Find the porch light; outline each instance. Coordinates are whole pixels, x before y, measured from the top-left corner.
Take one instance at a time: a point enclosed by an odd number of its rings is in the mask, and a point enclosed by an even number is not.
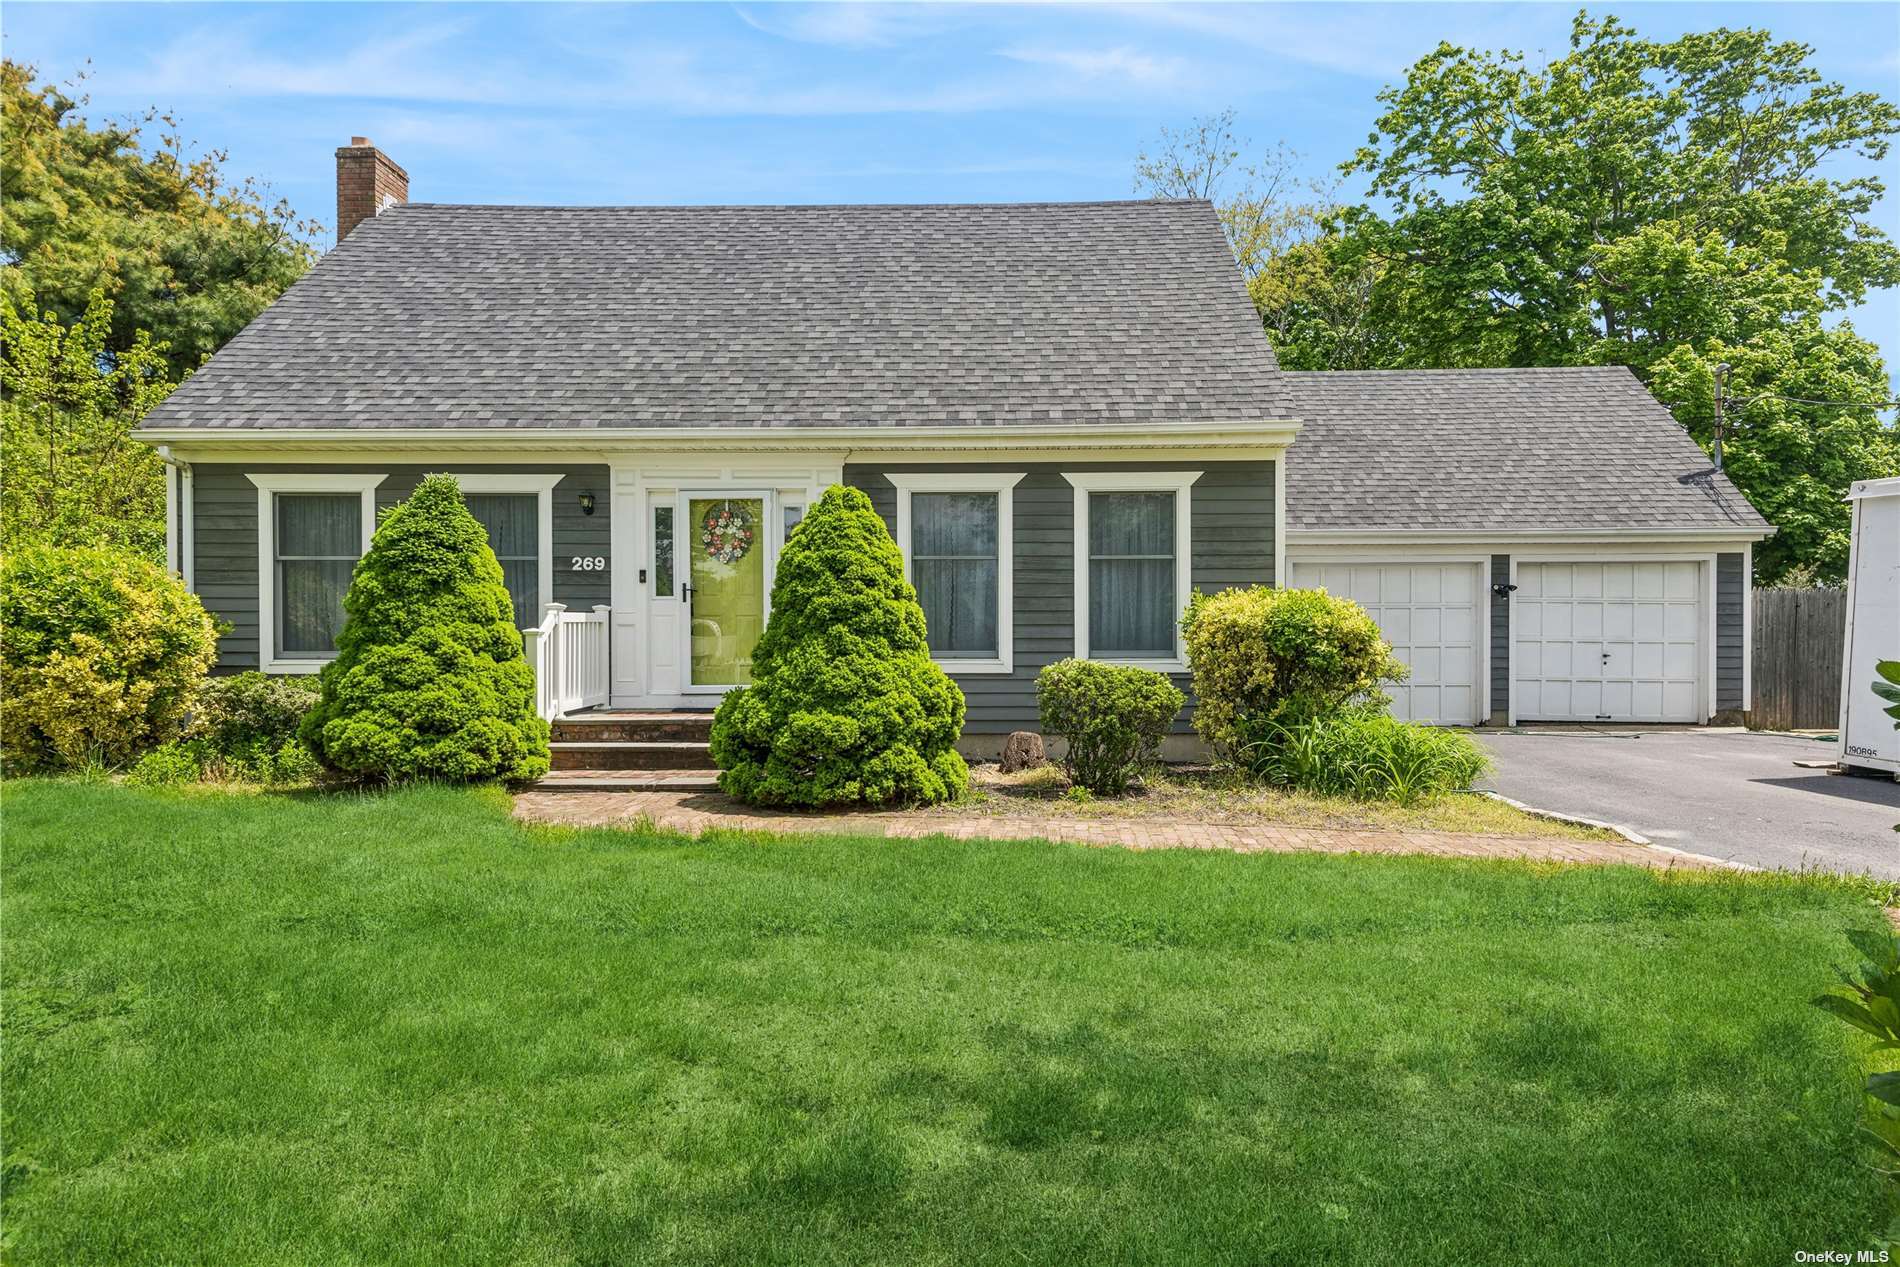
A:
[[[591,492],[583,492],[578,495],[578,502],[580,509],[585,516],[594,514],[596,504],[595,497]]]

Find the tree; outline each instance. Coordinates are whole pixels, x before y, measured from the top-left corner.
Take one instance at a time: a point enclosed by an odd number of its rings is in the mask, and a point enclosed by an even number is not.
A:
[[[1372,250],[1427,298],[1401,330],[1401,362],[1414,365],[1622,363],[1644,371],[1685,340],[1707,337],[1745,338],[1765,325],[1841,308],[1900,279],[1900,252],[1866,217],[1885,189],[1874,177],[1830,177],[1830,161],[1855,156],[1878,163],[1900,127],[1900,110],[1877,96],[1822,82],[1805,45],[1773,42],[1767,31],[1722,29],[1662,43],[1644,40],[1615,19],[1578,15],[1566,57],[1533,68],[1519,54],[1472,51],[1444,44],[1412,66],[1403,85],[1385,90],[1376,132],[1343,170],[1369,176],[1371,196],[1391,204],[1390,218],[1362,212],[1353,225]],[[1704,287],[1697,300],[1723,310],[1715,331],[1665,303],[1672,269],[1693,274]]]
[[[966,710],[962,693],[930,658],[922,610],[890,534],[863,491],[834,485],[811,510],[783,549],[774,581],[769,623],[752,656],[752,685],[728,692],[715,714],[710,748],[724,791],[750,803],[815,807],[839,804],[935,803],[965,794],[969,770],[955,748]]]
[[[1338,185],[1300,177],[1298,156],[1282,143],[1257,162],[1241,162],[1250,143],[1236,135],[1236,113],[1231,108],[1176,129],[1162,127],[1152,149],[1144,149],[1136,159],[1135,190],[1156,199],[1212,199],[1249,293],[1283,364],[1290,368],[1359,368],[1372,359],[1366,318],[1378,272],[1377,262],[1340,247]]]
[[[432,475],[383,519],[344,599],[346,622],[337,640],[337,657],[321,671],[322,700],[305,716],[299,734],[324,766],[365,779],[533,780],[549,770],[549,726],[535,711],[535,685],[499,563],[452,476]]]
[[[308,239],[317,226],[297,220],[286,202],[272,202],[254,179],[233,180],[224,172],[224,151],[189,152],[174,118],[153,110],[141,118],[94,127],[79,112],[86,102],[36,80],[35,67],[0,61],[0,163],[7,175],[0,193],[0,289],[19,309],[48,308],[67,324],[80,320],[96,290],[112,301],[113,325],[105,347],[113,357],[131,352],[143,332],[165,352],[174,379],[194,369],[308,269],[316,256]],[[147,131],[155,125],[161,132],[148,149]]]
[[[1712,447],[1714,366],[1730,364],[1724,440],[1725,470],[1778,532],[1754,548],[1756,582],[1840,583],[1845,578],[1851,532],[1851,511],[1842,494],[1855,480],[1900,476],[1900,435],[1881,422],[1874,408],[1802,402],[1879,401],[1888,395],[1886,376],[1878,350],[1845,324],[1828,330],[1816,318],[1762,332],[1740,344],[1711,340],[1699,345],[1684,343],[1653,367],[1652,389],[1703,446]]]
[[[162,463],[153,448],[130,438],[131,428],[175,387],[160,346],[142,331],[115,359],[104,352],[113,320],[113,305],[95,289],[78,321],[66,327],[53,312],[36,315],[29,306],[23,314],[8,296],[0,295],[0,466],[0,549],[9,553],[32,541],[64,546],[115,545],[157,562],[164,554],[164,483]]]

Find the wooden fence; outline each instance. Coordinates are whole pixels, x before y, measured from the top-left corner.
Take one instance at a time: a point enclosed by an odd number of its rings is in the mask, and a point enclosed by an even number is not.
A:
[[[1753,596],[1752,660],[1754,705],[1746,720],[1750,728],[1777,730],[1834,728],[1839,724],[1840,690],[1847,595],[1840,589],[1755,589]]]

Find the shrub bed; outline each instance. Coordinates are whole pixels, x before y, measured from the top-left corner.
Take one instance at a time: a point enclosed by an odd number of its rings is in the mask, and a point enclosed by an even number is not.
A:
[[[1162,673],[1086,660],[1067,659],[1045,667],[1038,676],[1038,703],[1042,730],[1067,742],[1063,766],[1073,784],[1099,795],[1120,795],[1143,768],[1159,761],[1159,749],[1185,702],[1184,694]]]

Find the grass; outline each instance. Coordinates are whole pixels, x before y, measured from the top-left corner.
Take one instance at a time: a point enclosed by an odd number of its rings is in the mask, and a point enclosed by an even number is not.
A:
[[[1268,821],[1289,826],[1461,832],[1505,836],[1589,840],[1619,840],[1615,833],[1528,814],[1500,801],[1468,792],[1427,797],[1408,805],[1389,801],[1366,801],[1279,788],[1205,770],[1172,767],[1153,773],[1123,797],[1069,800],[1067,780],[1054,764],[1003,776],[993,764],[973,767],[973,799],[928,811],[949,818],[981,814],[1005,817],[1029,811],[1044,815],[1083,818],[1176,818],[1223,823]]]
[[[1530,1263],[1790,1262],[1796,1250],[1859,1246],[1884,1219],[1858,1142],[1860,1044],[1808,1002],[1853,955],[1842,933],[1880,926],[1880,910],[1850,887],[1810,879],[1394,858],[1136,851],[974,841],[668,836],[518,827],[498,793],[421,788],[383,795],[243,795],[26,780],[4,788],[6,1258],[25,1263]]]

